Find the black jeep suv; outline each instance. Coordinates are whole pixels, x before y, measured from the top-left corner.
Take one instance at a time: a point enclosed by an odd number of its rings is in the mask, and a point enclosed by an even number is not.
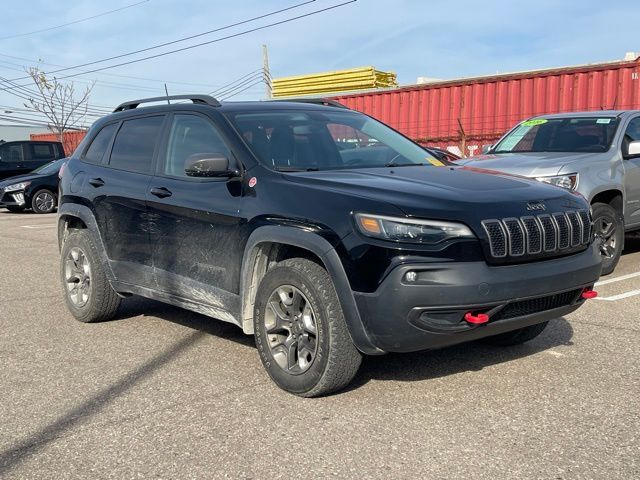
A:
[[[363,355],[431,349],[482,338],[500,346],[531,340],[543,330],[548,320],[570,313],[595,294],[591,287],[600,275],[601,259],[591,229],[589,206],[581,196],[556,187],[514,176],[453,166],[430,156],[424,149],[371,117],[325,102],[235,102],[221,104],[209,96],[169,96],[169,100],[192,101],[137,108],[167,98],[139,100],[120,105],[114,113],[96,122],[67,164],[60,183],[59,240],[61,251],[61,278],[69,311],[80,321],[91,322],[112,318],[122,297],[135,294],[177,305],[237,325],[254,336],[262,362],[272,379],[284,390],[303,396],[316,396],[340,389],[353,380]]]

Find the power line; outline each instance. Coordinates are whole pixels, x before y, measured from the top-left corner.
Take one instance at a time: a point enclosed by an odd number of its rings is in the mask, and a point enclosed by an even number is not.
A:
[[[215,96],[218,92],[222,91],[228,87],[250,76],[252,76],[258,74],[262,72],[262,68],[260,68],[246,74],[239,78],[220,87],[219,88],[208,93],[208,95],[213,95]]]
[[[306,1],[281,9],[277,10],[228,25],[204,32],[163,43],[137,50],[117,55],[94,61],[76,65],[72,67],[68,67],[55,70],[46,73],[50,75],[65,71],[72,70],[130,56],[171,45],[225,30],[271,16],[287,11],[315,2],[317,0],[306,0]],[[21,80],[29,77],[19,77],[11,80]],[[94,73],[92,71],[87,73]]]
[[[169,81],[157,79],[127,75],[117,74],[109,72],[101,73],[101,75],[113,77],[124,78],[149,82],[154,82],[178,85],[201,86],[211,88],[211,84],[189,82]],[[14,56],[0,53],[0,57],[10,58],[17,60],[22,60],[34,64],[50,65],[55,67],[70,68],[63,65],[25,58],[25,57]],[[22,67],[24,65],[12,64]],[[85,72],[80,71],[80,75]]]
[[[37,126],[45,127],[50,128],[48,127],[52,124],[49,122],[42,121],[31,119],[32,118],[15,117],[0,115],[0,120],[16,123],[24,125]],[[71,130],[80,131],[86,130],[89,126],[83,125],[82,126],[72,127],[67,127],[67,130]]]
[[[121,11],[127,9],[146,3],[151,0],[144,0],[133,4],[130,4],[120,8],[104,12],[88,17],[83,18],[76,20],[63,24],[33,31],[15,34],[3,37],[0,37],[0,40],[4,40],[13,38],[22,37],[45,32],[61,28],[83,22],[100,17],[104,16]]]
[[[223,97],[237,89],[245,86],[249,83],[257,80],[260,82],[264,82],[264,75],[260,72],[259,72],[234,85],[228,88],[218,91],[213,95]]]
[[[269,28],[311,16],[331,10],[356,2],[358,0],[349,0],[344,2],[293,17],[288,18],[280,21],[257,27],[237,33],[218,38],[210,41],[204,42],[173,50],[141,58],[82,72],[81,74],[72,74],[60,77],[57,79],[64,79],[74,77],[83,74],[92,73],[153,59],[168,55],[219,42],[244,35]],[[1,91],[7,89],[0,89]]]
[[[229,95],[228,95],[221,99],[226,101],[226,100],[247,90],[264,82],[263,81],[262,79],[260,80],[255,82]]]
[[[30,98],[40,96],[39,92],[32,91],[22,86],[18,86],[17,90],[21,93],[16,93],[16,91],[8,91],[7,93],[22,99],[30,102]],[[86,116],[98,117],[102,117],[106,114],[111,112],[111,109],[103,111],[94,107],[87,106]],[[61,106],[60,102],[56,102],[55,100],[52,100],[52,104],[57,107]],[[14,83],[2,77],[0,77],[0,81],[7,82],[11,84]]]
[[[96,85],[106,88],[110,88],[122,90],[152,92],[157,93],[160,89],[152,87],[146,87],[139,85],[130,84],[100,80],[95,80]],[[20,65],[12,62],[8,62],[0,60],[0,68],[7,70],[24,72],[24,68],[13,68],[5,65],[14,65],[17,67],[23,67]],[[78,83],[88,84],[95,83],[92,81],[83,77],[76,77]]]

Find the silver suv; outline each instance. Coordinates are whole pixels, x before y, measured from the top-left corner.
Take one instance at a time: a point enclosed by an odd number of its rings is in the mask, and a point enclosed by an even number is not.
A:
[[[578,192],[591,203],[595,231],[602,239],[603,274],[609,274],[614,270],[624,246],[624,232],[640,229],[640,110],[625,111],[605,111],[577,112],[540,116],[528,119],[515,126],[493,146],[485,148],[485,154],[469,159],[461,159],[457,163],[465,166],[493,170],[535,178],[540,181]]]

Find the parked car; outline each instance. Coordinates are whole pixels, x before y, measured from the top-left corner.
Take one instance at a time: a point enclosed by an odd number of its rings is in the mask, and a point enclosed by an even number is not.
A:
[[[67,159],[65,158],[50,162],[25,175],[11,177],[0,182],[0,208],[4,207],[12,212],[20,212],[29,208],[35,213],[43,214],[53,212],[57,206],[59,175],[60,170]]]
[[[0,142],[0,180],[10,177],[30,172],[37,168],[54,160],[64,158],[65,155],[62,143],[49,141],[12,141],[10,142]]]
[[[261,362],[277,386],[304,397],[323,395],[346,386],[358,371],[362,354],[418,351],[480,339],[499,345],[516,345],[538,336],[550,319],[569,314],[597,293],[591,290],[601,271],[599,248],[592,235],[588,204],[581,196],[532,180],[495,173],[487,174],[447,165],[434,159],[421,147],[373,118],[345,108],[294,102],[234,102],[220,104],[210,96],[169,96],[194,102],[139,107],[167,97],[122,103],[112,115],[98,120],[67,163],[61,180],[58,235],[61,252],[61,279],[69,312],[82,323],[112,319],[123,296],[136,294],[173,304],[238,325],[246,334],[254,334]],[[339,149],[346,135],[366,146]]]
[[[484,155],[458,161],[460,165],[494,170],[526,176],[582,194],[591,205],[596,234],[602,238],[601,253],[603,260],[603,274],[609,274],[615,269],[624,246],[624,232],[640,229],[640,111],[598,111],[549,115],[532,118],[517,125]]]

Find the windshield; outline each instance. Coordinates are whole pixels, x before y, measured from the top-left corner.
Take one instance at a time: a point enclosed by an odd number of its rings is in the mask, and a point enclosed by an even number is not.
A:
[[[62,165],[67,159],[60,159],[48,163],[32,171],[32,173],[43,175],[47,175],[57,173],[60,169]]]
[[[345,111],[328,112],[291,110],[245,112],[230,115],[230,118],[256,156],[265,166],[281,171],[303,171],[394,166],[432,165],[443,166],[444,162],[435,158],[419,146],[383,124],[357,112]]]
[[[528,120],[521,123],[499,142],[491,153],[522,152],[603,152],[609,149],[619,122],[617,117],[576,117],[574,118],[539,119]]]

